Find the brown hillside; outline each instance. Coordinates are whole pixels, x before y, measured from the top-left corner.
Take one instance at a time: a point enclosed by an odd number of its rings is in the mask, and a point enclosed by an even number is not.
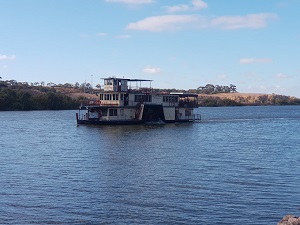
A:
[[[96,94],[85,93],[80,90],[81,89],[69,88],[59,87],[55,87],[55,89],[57,92],[65,94],[70,97],[74,99],[80,98],[81,97],[85,98],[89,100],[97,100],[98,98]]]
[[[299,104],[299,99],[292,97],[280,95],[273,94],[251,93],[218,93],[216,94],[199,94],[199,102],[203,102],[206,99],[219,99],[223,100],[224,99],[228,99],[239,104],[246,105],[267,105],[290,104]],[[95,93],[93,94],[87,93],[83,93],[82,90],[73,88],[55,87],[56,91],[67,95],[74,99],[83,98],[89,101],[96,101],[99,97]],[[94,91],[98,91],[95,88]]]
[[[209,99],[228,99],[238,103],[240,103],[244,105],[271,105],[292,104],[299,104],[299,99],[293,97],[281,95],[271,94],[250,93],[219,93],[217,94],[199,94],[199,96],[200,100]]]
[[[253,93],[219,93],[217,94],[199,94],[199,96],[206,97],[218,97],[223,99],[227,98],[225,99],[230,99],[234,100],[235,98],[242,97],[242,98],[253,97],[265,96],[267,95],[269,96],[270,94]]]

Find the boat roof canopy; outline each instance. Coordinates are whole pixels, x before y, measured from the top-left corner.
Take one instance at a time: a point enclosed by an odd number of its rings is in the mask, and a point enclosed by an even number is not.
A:
[[[198,94],[190,93],[184,93],[174,92],[169,93],[172,95],[178,95],[180,97],[198,97]]]
[[[107,80],[113,79],[118,80],[124,80],[132,82],[148,81],[150,82],[154,80],[142,79],[135,79],[121,78],[113,77],[109,77],[107,78],[102,78],[100,79]]]

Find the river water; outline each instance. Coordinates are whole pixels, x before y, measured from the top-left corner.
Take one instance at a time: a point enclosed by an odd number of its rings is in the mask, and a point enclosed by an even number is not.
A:
[[[19,112],[0,112],[0,224],[240,224],[263,225],[277,224],[286,213],[300,215],[300,106],[274,106],[272,107],[242,107],[198,108],[197,113],[202,113],[202,122],[192,124],[178,124],[98,127],[92,126],[76,126],[75,115],[76,111],[41,111]]]

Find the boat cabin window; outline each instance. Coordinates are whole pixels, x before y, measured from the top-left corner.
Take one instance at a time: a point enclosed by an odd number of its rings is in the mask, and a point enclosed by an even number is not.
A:
[[[152,102],[152,96],[150,95],[135,95],[135,102]]]
[[[113,94],[113,100],[118,100],[119,95],[117,94]]]
[[[103,100],[103,94],[100,94],[100,100]]]
[[[109,116],[117,116],[117,109],[109,109]]]
[[[108,111],[109,110],[105,109],[100,110],[102,111],[102,116],[107,116],[108,112]]]
[[[112,85],[113,83],[113,79],[105,79],[104,82],[105,85]]]
[[[111,100],[111,94],[104,94],[104,100]]]
[[[186,109],[185,112],[185,116],[191,116],[192,114],[190,109]]]
[[[163,102],[178,102],[178,96],[163,96]]]

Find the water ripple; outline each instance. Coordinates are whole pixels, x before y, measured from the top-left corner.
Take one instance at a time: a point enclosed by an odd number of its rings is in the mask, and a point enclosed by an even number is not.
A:
[[[0,218],[2,224],[255,224],[276,224],[282,216],[288,213],[298,214],[300,198],[299,179],[300,163],[298,134],[300,130],[300,108],[296,106],[289,107],[261,107],[201,108],[197,111],[202,114],[203,121],[195,124],[171,124],[161,125],[88,127],[75,125],[74,111],[13,112],[0,112],[1,125],[0,132],[1,141],[0,170]]]

